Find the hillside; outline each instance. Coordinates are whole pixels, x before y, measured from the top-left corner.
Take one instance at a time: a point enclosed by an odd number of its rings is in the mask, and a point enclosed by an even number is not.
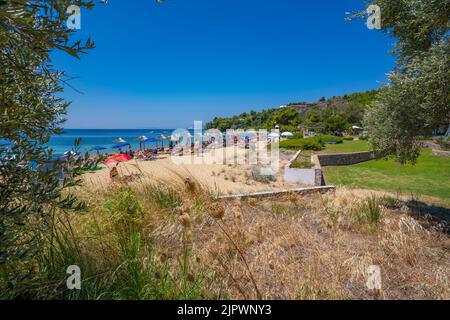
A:
[[[294,102],[288,103],[285,107],[268,109],[258,112],[254,110],[230,117],[216,117],[211,121],[206,124],[206,129],[210,129],[214,128],[223,131],[230,129],[270,129],[276,124],[280,125],[281,129],[291,130],[295,130],[297,126],[303,124],[307,126],[322,126],[326,131],[343,130],[351,125],[362,125],[363,116],[366,109],[376,97],[380,90],[373,90],[371,91],[356,93],[340,96],[334,96],[328,99],[323,97],[318,101],[310,103],[304,102]]]

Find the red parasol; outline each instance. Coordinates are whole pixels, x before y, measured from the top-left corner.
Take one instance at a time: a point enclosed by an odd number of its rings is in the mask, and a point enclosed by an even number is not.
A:
[[[122,162],[126,162],[132,160],[132,158],[125,154],[117,154],[119,155],[114,155],[107,158],[105,161],[106,164],[118,163]]]

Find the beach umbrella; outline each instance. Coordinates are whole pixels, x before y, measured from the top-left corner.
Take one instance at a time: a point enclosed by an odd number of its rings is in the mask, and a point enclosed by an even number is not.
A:
[[[166,140],[169,138],[167,137],[163,134],[162,134],[156,138],[160,139],[158,140]]]
[[[136,139],[140,142],[140,148],[141,150],[143,146],[145,149],[145,141],[149,138],[145,136],[141,136]]]
[[[240,137],[245,139],[246,138],[253,138],[255,137],[255,133],[249,132],[245,132],[247,133],[242,133],[241,132]]]
[[[131,147],[131,145],[129,143],[125,142],[123,143],[118,143],[116,144],[111,148],[115,149],[119,149],[119,151],[123,148],[128,146]]]
[[[153,138],[149,138],[144,141],[145,142],[152,143],[156,143],[159,141],[157,139]]]
[[[123,154],[117,154],[119,155],[114,155],[107,158],[105,161],[106,164],[118,163],[125,162],[132,160],[132,158],[127,155]]]
[[[97,151],[98,156],[99,154],[99,152],[103,150],[105,150],[108,148],[101,146],[95,146],[91,148],[90,151]]]
[[[162,147],[163,145],[163,141],[166,140],[170,140],[170,138],[165,136],[166,135],[162,134],[156,138],[159,139],[162,143]]]
[[[123,138],[119,138],[113,141],[115,143],[126,143],[126,140],[122,139]]]
[[[91,148],[91,151],[100,151],[105,150],[108,148],[101,146],[95,146]]]
[[[273,133],[271,133],[267,136],[270,138],[278,138],[281,136],[277,133],[272,132]]]
[[[284,132],[280,135],[283,137],[292,137],[295,135],[293,133],[289,132]]]

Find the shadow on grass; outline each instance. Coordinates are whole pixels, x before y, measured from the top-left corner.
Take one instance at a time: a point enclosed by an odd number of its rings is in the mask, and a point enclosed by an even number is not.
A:
[[[411,200],[404,203],[411,211],[414,216],[425,218],[432,221],[430,222],[439,224],[447,234],[450,234],[450,208],[447,208],[431,204],[429,204],[416,200]]]

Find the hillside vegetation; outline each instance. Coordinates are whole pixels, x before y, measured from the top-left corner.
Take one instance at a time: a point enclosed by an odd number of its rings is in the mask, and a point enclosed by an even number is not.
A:
[[[216,117],[211,121],[206,124],[206,129],[218,129],[222,131],[229,129],[272,129],[275,125],[279,125],[282,131],[295,131],[299,125],[320,127],[319,131],[324,133],[336,131],[342,131],[353,125],[361,126],[366,108],[373,102],[380,90],[366,91],[368,92],[357,93],[341,96],[335,96],[328,99],[323,98],[310,107],[305,111],[298,111],[289,107],[300,104],[305,104],[305,102],[291,103],[287,104],[288,107],[279,109],[268,109],[260,112],[252,111],[226,118],[220,117]],[[317,107],[324,104],[328,107],[324,109]]]

